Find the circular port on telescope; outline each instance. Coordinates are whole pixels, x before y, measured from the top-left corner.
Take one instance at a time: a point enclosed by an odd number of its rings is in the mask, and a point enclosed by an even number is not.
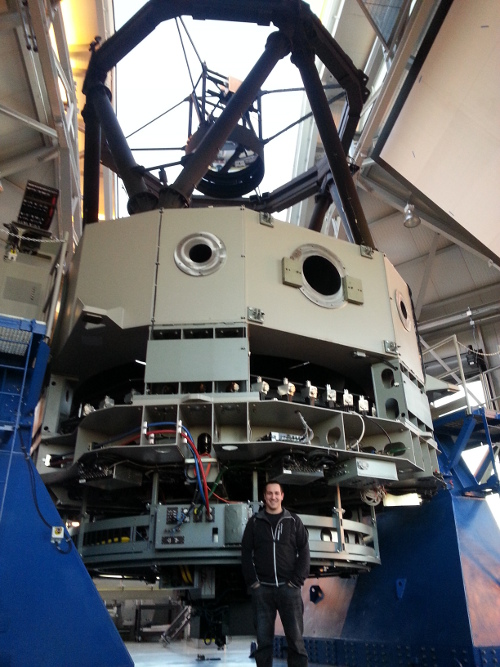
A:
[[[410,316],[410,312],[406,305],[404,298],[402,294],[399,290],[396,290],[396,294],[395,294],[398,313],[401,321],[404,327],[408,331],[412,331],[412,320]]]
[[[322,307],[329,308],[338,308],[345,304],[343,292],[343,278],[345,274],[344,268],[340,259],[327,249],[317,244],[307,244],[300,247],[291,255],[292,259],[302,260],[302,286],[300,290],[309,300]]]
[[[324,296],[331,296],[337,293],[341,286],[341,278],[339,273],[335,266],[326,258],[321,256],[313,255],[305,259],[303,263],[303,274],[305,279],[313,290]]]
[[[189,256],[192,261],[196,264],[200,264],[205,263],[209,261],[212,255],[212,250],[208,245],[199,243],[192,247],[189,252]]]
[[[227,253],[225,246],[221,239],[213,234],[205,232],[200,232],[183,238],[177,246],[174,252],[174,260],[178,268],[185,273],[192,276],[204,276],[212,274],[220,268],[225,262]]]

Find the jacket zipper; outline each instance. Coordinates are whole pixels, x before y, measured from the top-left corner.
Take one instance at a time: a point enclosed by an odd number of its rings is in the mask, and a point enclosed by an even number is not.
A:
[[[274,532],[271,525],[271,531],[273,539],[273,561],[274,567],[275,581],[276,587],[279,587],[279,583],[277,575],[276,549],[276,543],[278,534],[281,535],[282,531],[282,525],[283,517],[278,522],[276,526]]]

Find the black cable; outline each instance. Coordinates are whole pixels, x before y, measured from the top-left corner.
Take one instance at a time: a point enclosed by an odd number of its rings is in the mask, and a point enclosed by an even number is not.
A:
[[[63,541],[65,542],[69,545],[67,550],[65,550],[61,548],[60,544],[56,543],[55,544],[56,549],[62,554],[64,555],[69,554],[73,547],[73,542],[70,536]]]
[[[182,104],[190,99],[190,97],[187,97],[171,107],[164,112],[159,115],[134,131],[125,137],[127,139],[134,135],[163,116],[172,111],[178,107]]]
[[[182,164],[182,160],[179,160],[174,162],[161,164],[162,165],[155,165],[151,167],[145,167],[145,170],[149,172],[161,169],[163,169]],[[157,150],[155,149],[144,149],[147,150]],[[179,149],[175,149],[178,150],[183,150],[183,148]]]
[[[195,91],[195,87],[194,80],[192,75],[190,66],[188,60],[187,55],[182,37],[179,26],[179,22],[177,17],[175,21],[179,36],[181,47],[183,52],[186,65],[193,92]],[[189,33],[186,32],[192,44],[192,42]],[[202,63],[200,59],[200,62],[203,68],[203,63]],[[182,24],[186,31],[184,24],[182,23]],[[196,48],[195,51],[197,54]]]
[[[309,113],[301,117],[297,120],[292,123],[275,134],[268,138],[263,140],[263,144],[266,145],[273,140],[293,127],[313,116],[313,112],[309,112]],[[331,98],[327,100],[329,105],[345,97],[344,92]]]
[[[38,514],[43,523],[52,531],[53,525],[45,519],[38,502],[36,487],[36,480],[33,468],[33,463],[31,458],[28,453],[27,449],[25,446],[21,431],[19,430],[18,432],[21,445],[21,449],[24,455],[24,458],[27,464],[30,478],[30,483],[32,495],[35,507]],[[67,554],[71,551],[73,544],[72,540],[70,537],[65,540],[69,545],[67,550],[62,550],[58,544],[55,545],[58,551],[63,554]]]
[[[182,18],[183,17],[179,17],[178,19],[182,25],[190,42],[193,49],[199,61],[203,68],[203,62],[199,54],[198,53],[193,41],[190,35]],[[176,21],[177,23],[177,18]]]
[[[184,151],[186,146],[174,147],[168,147],[160,146],[158,147],[131,147],[131,150],[137,152],[146,151],[144,152],[159,151]],[[166,164],[164,165],[158,165],[160,166],[149,168],[152,169],[159,168],[171,165]],[[178,164],[176,163],[172,163],[173,165]]]
[[[383,432],[386,436],[388,438],[389,444],[392,444],[392,441],[390,437],[388,432],[385,430],[383,426],[376,421],[373,421],[373,423],[379,427]],[[367,417],[370,419],[374,420],[376,418],[374,418],[370,415],[365,415],[365,417]]]
[[[36,491],[36,481],[33,470],[32,465],[33,465],[30,456],[29,456],[22,437],[21,431],[18,431],[21,444],[21,448],[24,454],[24,457],[27,464],[30,478],[30,484],[35,507],[39,516],[44,524],[52,530],[52,524],[47,521],[43,515],[39,506]]]
[[[266,95],[279,93],[294,92],[305,92],[305,88],[303,87],[297,87],[277,89],[268,90],[264,90],[260,91],[260,96],[262,97]],[[338,84],[328,84],[323,86],[324,91],[332,89],[341,89],[342,87]],[[345,96],[345,93],[342,93],[342,96]]]

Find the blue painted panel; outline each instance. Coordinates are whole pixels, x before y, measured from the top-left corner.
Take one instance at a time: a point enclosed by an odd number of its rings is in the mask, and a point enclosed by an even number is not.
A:
[[[12,667],[95,667],[101,665],[112,667],[131,667],[133,663],[76,549],[64,541],[61,548],[68,553],[61,553],[51,541],[51,528],[45,525],[36,508],[50,525],[60,526],[62,522],[45,487],[34,469],[36,494],[36,502],[32,493],[30,476],[27,463],[22,454],[16,453],[13,457],[3,516],[0,525],[1,554],[0,559],[0,664]]]
[[[387,508],[378,514],[378,524],[382,565],[359,577],[341,638],[379,642],[438,644],[449,644],[466,647],[470,633],[459,551],[453,513],[451,495],[445,491],[423,506]],[[397,581],[406,580],[403,595]]]
[[[500,647],[500,528],[485,499],[454,496],[453,502],[467,603],[473,644],[478,647]]]
[[[345,622],[341,633],[336,629],[322,638],[307,636],[306,645],[311,661],[346,667],[374,666],[397,667],[404,665],[491,667],[498,664],[500,648],[500,530],[485,499],[456,496],[448,491],[443,491],[421,507],[401,507],[387,508],[377,513],[382,564],[368,573],[358,575],[352,600],[341,602],[327,590],[324,599],[313,609],[317,615],[322,611],[329,616],[341,604],[348,605]],[[275,656],[286,657],[286,639],[278,637]]]
[[[59,543],[52,543],[52,527],[62,526],[62,521],[29,456],[34,411],[40,391],[48,357],[48,346],[42,341],[46,326],[37,322],[0,316],[1,337],[0,362],[0,665],[7,667],[116,667],[133,667],[133,663],[80,557],[68,535]]]

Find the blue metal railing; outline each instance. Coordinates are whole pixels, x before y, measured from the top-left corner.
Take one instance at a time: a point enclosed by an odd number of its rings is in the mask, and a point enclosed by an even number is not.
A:
[[[25,445],[30,445],[34,409],[38,401],[48,357],[48,348],[43,341],[45,333],[45,324],[36,321],[19,318],[0,316],[0,523],[2,519],[13,456],[21,447],[20,429],[26,431]]]

